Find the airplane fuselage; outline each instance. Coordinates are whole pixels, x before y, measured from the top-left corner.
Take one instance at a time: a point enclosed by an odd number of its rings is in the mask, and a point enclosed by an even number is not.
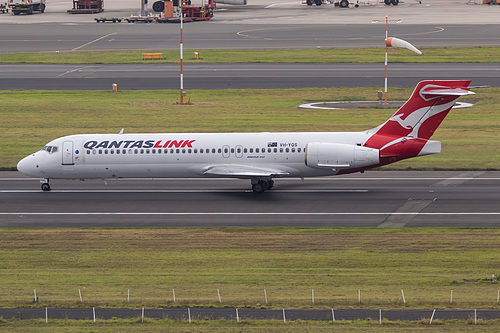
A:
[[[352,145],[361,145],[370,137],[363,132],[355,133],[328,133],[316,132],[298,133],[188,133],[166,134],[96,134],[74,135],[59,138],[47,144],[47,147],[57,147],[57,152],[42,150],[26,157],[39,159],[44,162],[30,169],[30,175],[46,178],[71,178],[75,179],[110,178],[149,178],[206,177],[212,175],[205,172],[213,165],[244,165],[250,168],[277,169],[289,177],[311,177],[337,174],[340,170],[349,170],[348,166],[333,168],[315,168],[307,165],[306,150],[309,143],[316,142]]]

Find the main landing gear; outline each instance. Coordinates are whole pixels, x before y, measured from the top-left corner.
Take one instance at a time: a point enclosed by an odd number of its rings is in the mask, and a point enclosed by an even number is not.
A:
[[[51,188],[49,184],[49,179],[41,179],[40,182],[42,183],[41,187],[42,191],[50,191],[51,189]]]
[[[271,179],[252,179],[252,189],[254,193],[262,193],[266,191],[266,190],[270,190],[274,185],[274,181]]]

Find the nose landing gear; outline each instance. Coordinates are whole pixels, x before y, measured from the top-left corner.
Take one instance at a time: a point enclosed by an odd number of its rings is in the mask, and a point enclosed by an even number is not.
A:
[[[40,182],[42,183],[41,187],[42,191],[50,191],[51,189],[49,182],[49,179],[41,179]]]

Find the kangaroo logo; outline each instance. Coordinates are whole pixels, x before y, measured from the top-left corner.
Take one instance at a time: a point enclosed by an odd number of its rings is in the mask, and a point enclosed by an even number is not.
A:
[[[399,114],[390,118],[389,121],[394,121],[398,123],[399,123],[400,126],[406,129],[411,130],[413,127],[409,124],[404,122],[406,121],[401,118],[403,115],[404,114]]]
[[[425,115],[428,110],[428,108],[421,108],[412,112],[407,116],[403,119],[404,114],[402,113],[392,116],[389,120],[389,121],[393,121],[398,123],[402,128],[409,130],[413,130],[413,129],[418,123],[421,118]]]

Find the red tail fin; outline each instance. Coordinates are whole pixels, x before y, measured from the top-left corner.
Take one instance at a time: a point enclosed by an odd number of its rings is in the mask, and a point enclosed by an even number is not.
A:
[[[390,143],[402,138],[409,139],[415,138],[419,141],[425,141],[429,139],[453,106],[458,98],[463,95],[473,94],[468,87],[470,80],[462,80],[436,81],[431,80],[427,81],[421,81],[416,87],[409,100],[386,122],[374,130],[374,134],[366,141],[365,146],[373,148],[382,149]]]

